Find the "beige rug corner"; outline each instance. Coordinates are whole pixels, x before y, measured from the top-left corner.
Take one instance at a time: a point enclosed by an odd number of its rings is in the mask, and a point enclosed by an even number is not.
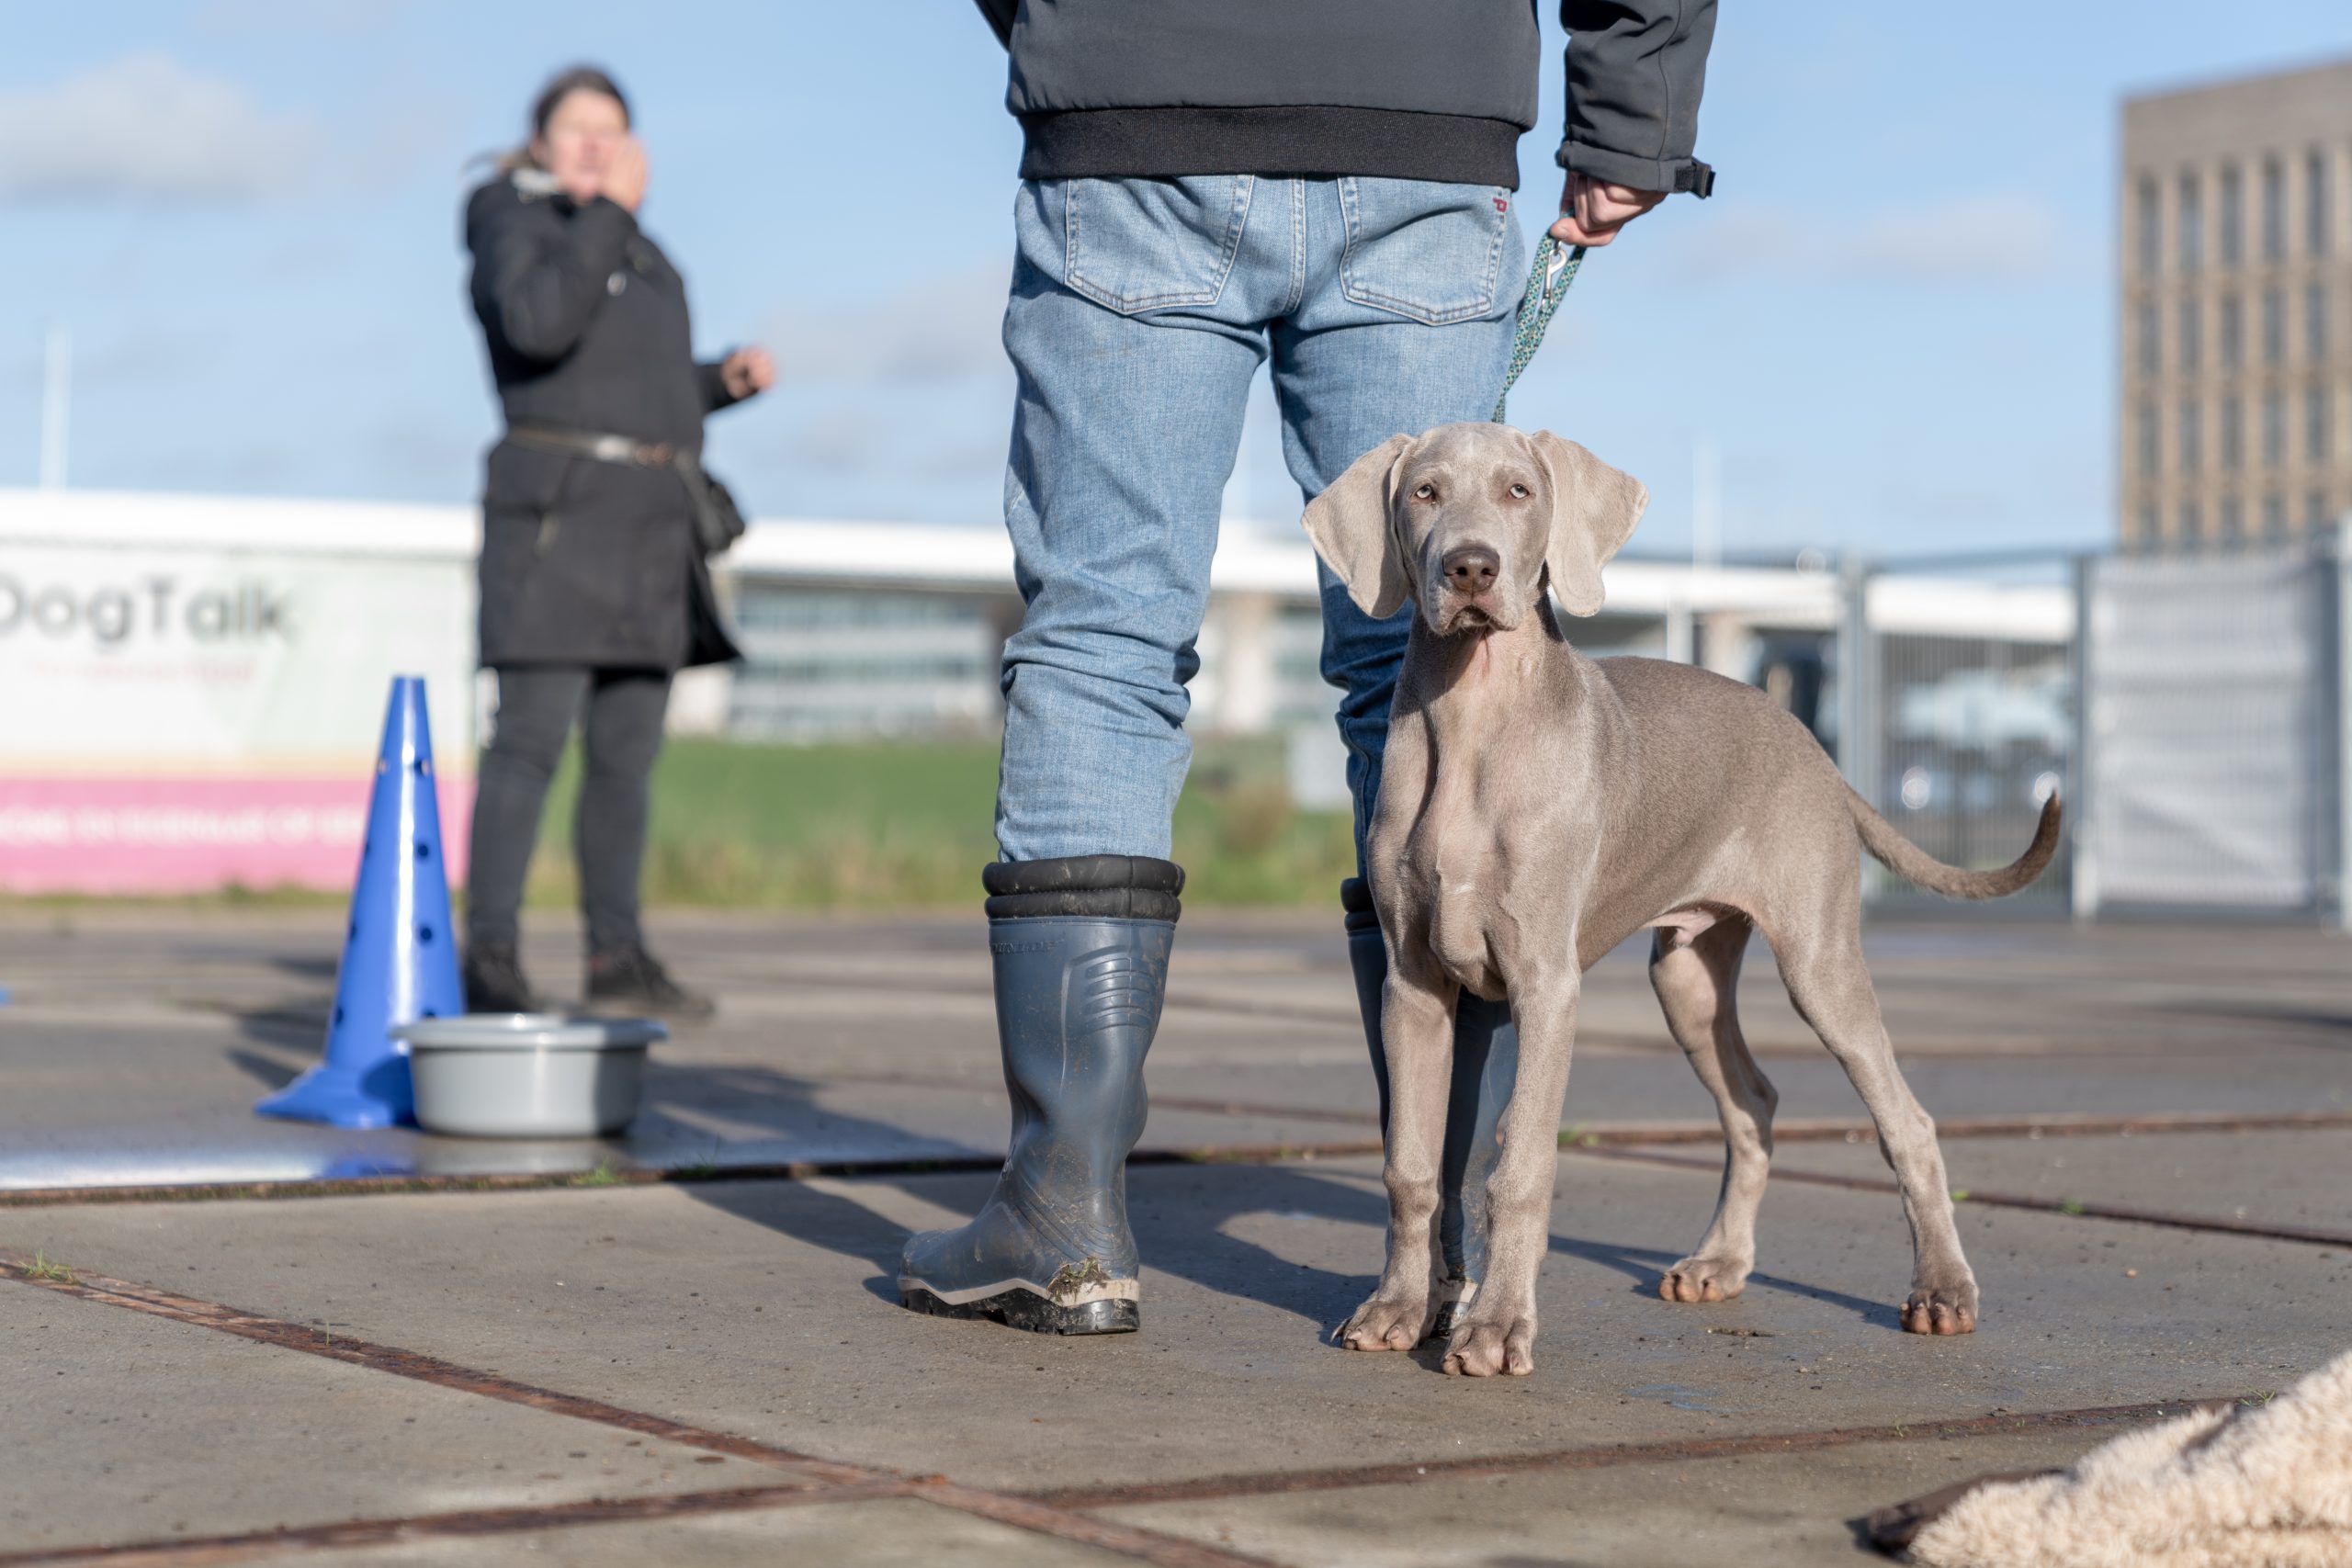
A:
[[[2352,1568],[2352,1354],[2347,1352],[2267,1403],[2193,1415],[2111,1440],[2056,1475],[1982,1486],[1918,1533],[1907,1560],[1932,1568]]]

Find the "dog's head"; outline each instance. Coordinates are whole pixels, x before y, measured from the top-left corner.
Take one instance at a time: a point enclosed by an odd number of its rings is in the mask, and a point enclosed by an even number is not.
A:
[[[1530,434],[1493,423],[1441,426],[1417,437],[1396,435],[1358,460],[1305,511],[1309,538],[1363,610],[1377,618],[1393,615],[1409,595],[1432,631],[1443,637],[1476,628],[1515,629],[1535,606],[1547,582],[1569,614],[1589,617],[1602,605],[1601,566],[1623,546],[1647,503],[1646,488],[1573,443],[1544,431]]]

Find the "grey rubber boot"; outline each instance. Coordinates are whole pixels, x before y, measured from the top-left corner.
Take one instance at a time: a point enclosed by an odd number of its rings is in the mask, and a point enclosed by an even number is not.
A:
[[[1143,1063],[1159,1018],[1183,873],[1171,863],[1138,857],[1090,856],[990,865],[985,874],[1000,1042],[1012,1113],[1010,1152],[993,1194],[974,1221],[957,1229],[918,1234],[906,1244],[899,1284],[903,1306],[944,1316],[990,1318],[1027,1331],[1069,1335],[1132,1332],[1139,1326],[1139,1258],[1125,1205],[1124,1164],[1146,1123]]]
[[[1440,1222],[1441,1242],[1449,1277],[1432,1334],[1450,1334],[1457,1310],[1474,1297],[1485,1266],[1487,1183],[1499,1155],[1498,1120],[1515,1088],[1520,1040],[1507,1002],[1489,1002],[1464,992],[1457,1001],[1453,1056],[1442,1166],[1443,1198]],[[1340,886],[1350,958],[1378,1092],[1381,1126],[1385,1136],[1389,1111],[1389,1084],[1381,1029],[1382,994],[1387,970],[1385,949],[1368,889],[1361,878],[1349,878]]]

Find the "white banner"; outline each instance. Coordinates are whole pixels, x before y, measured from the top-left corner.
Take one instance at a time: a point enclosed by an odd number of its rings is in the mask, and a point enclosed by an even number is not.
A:
[[[473,766],[473,572],[470,558],[446,551],[333,555],[284,547],[180,548],[176,544],[10,538],[0,514],[0,886],[17,890],[169,891],[235,885],[345,887],[352,875],[392,675],[425,676],[444,813],[465,810]],[[443,824],[452,865],[462,864],[462,819]]]

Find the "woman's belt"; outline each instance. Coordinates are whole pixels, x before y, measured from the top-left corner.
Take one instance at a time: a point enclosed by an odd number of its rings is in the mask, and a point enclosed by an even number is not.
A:
[[[745,532],[745,521],[727,487],[701,467],[698,453],[666,443],[643,443],[626,436],[531,424],[510,424],[505,439],[519,445],[568,453],[616,464],[673,469],[684,482],[695,538],[705,557],[723,551]]]
[[[517,444],[586,457],[601,461],[652,468],[675,468],[680,452],[667,442],[642,442],[622,435],[532,424],[512,424],[506,430],[506,439]]]

